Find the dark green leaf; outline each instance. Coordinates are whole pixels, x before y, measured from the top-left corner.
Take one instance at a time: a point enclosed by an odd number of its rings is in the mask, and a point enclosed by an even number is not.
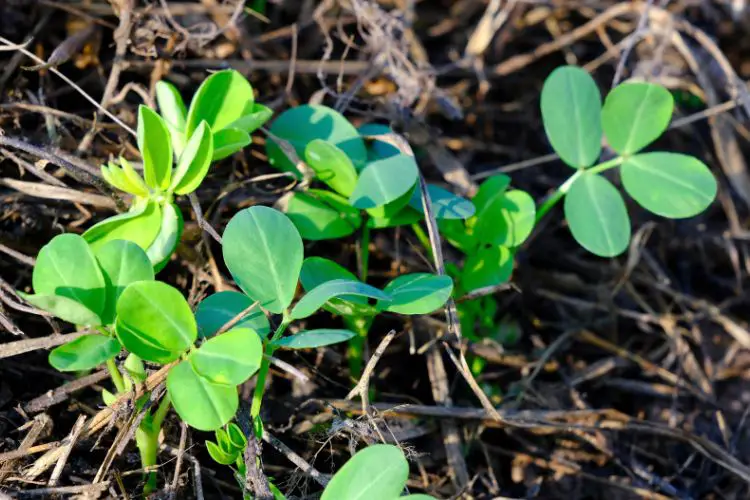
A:
[[[423,219],[423,214],[407,205],[393,215],[386,215],[381,217],[377,216],[372,216],[367,219],[367,226],[374,229],[378,229],[402,226],[410,225]],[[371,213],[371,212],[378,209],[371,209],[367,211]],[[389,205],[385,205],[383,208],[389,207]]]
[[[402,154],[393,157],[369,163],[362,172],[355,188],[349,199],[352,206],[362,209],[379,207],[395,200],[405,195],[411,191],[417,181],[418,173],[416,162],[412,156]]]
[[[195,372],[188,361],[183,361],[171,369],[167,378],[167,388],[171,402],[180,418],[193,428],[204,431],[212,431],[221,427],[231,420],[237,411],[239,400],[236,387],[212,383]]]
[[[368,163],[374,161],[387,158],[401,154],[400,150],[395,146],[385,140],[375,138],[378,136],[387,136],[395,133],[389,126],[380,124],[366,124],[358,128],[359,133],[365,138],[368,155],[367,159]]]
[[[348,299],[353,296],[366,297],[388,302],[391,298],[389,294],[370,286],[355,280],[335,279],[321,284],[317,286],[307,293],[295,306],[291,312],[291,319],[301,319],[309,316],[313,314],[332,298],[340,297],[344,299]]]
[[[188,359],[196,373],[213,383],[235,386],[244,382],[259,369],[263,354],[263,347],[258,333],[250,329],[242,328],[234,328],[221,335],[212,338],[191,353]]]
[[[608,94],[602,112],[602,124],[605,136],[612,149],[623,155],[630,155],[639,151],[657,139],[664,131],[670,122],[674,105],[673,97],[669,91],[659,85],[647,83],[625,83],[620,85]]]
[[[283,337],[274,343],[278,348],[289,349],[307,349],[321,347],[343,342],[349,340],[357,334],[348,330],[338,329],[316,329],[310,330],[302,331],[291,336]]]
[[[215,443],[211,441],[206,441],[206,447],[209,454],[214,461],[220,464],[225,465],[233,465],[238,457],[238,453],[228,453],[224,451]]]
[[[432,185],[428,185],[427,190],[431,203],[434,216],[438,219],[467,219],[475,214],[475,208],[473,203],[438,186]],[[409,204],[415,209],[423,212],[422,194],[420,189],[416,188],[413,193]]]
[[[341,238],[353,234],[362,222],[360,212],[348,204],[346,199],[333,192],[310,189],[306,192],[295,192],[289,197],[286,209],[286,214],[298,230],[301,236],[307,240],[321,240]]]
[[[139,149],[143,157],[144,178],[147,185],[154,189],[165,190],[169,187],[173,161],[173,155],[170,134],[162,118],[155,112],[146,106],[140,105],[139,110],[137,136]]]
[[[390,301],[386,300],[379,302],[378,308],[392,312],[409,315],[428,314],[442,307],[448,299],[453,289],[453,282],[449,276],[424,273],[402,275],[388,283],[384,289],[386,293],[391,295]]]
[[[91,334],[82,336],[72,341],[62,345],[52,350],[49,355],[49,364],[59,371],[78,371],[92,369],[117,355],[121,349],[119,342],[114,338],[96,334]]]
[[[492,286],[496,286],[505,283],[509,280],[513,270],[513,258],[509,249],[501,246],[482,246],[474,253],[467,257],[461,277],[461,285],[465,292],[487,287]]]
[[[326,282],[337,279],[350,280],[357,280],[356,276],[335,262],[321,257],[310,257],[304,260],[300,277],[303,288],[308,292]],[[377,312],[374,306],[369,305],[367,297],[350,296],[345,299],[339,297],[331,299],[322,307],[330,312],[344,316],[366,316],[373,315]]]
[[[235,449],[240,450],[244,450],[247,446],[248,442],[246,437],[237,424],[233,423],[229,423],[227,427],[227,434],[232,445]]]
[[[209,296],[200,303],[195,313],[199,334],[203,337],[210,337],[217,333],[224,325],[251,306],[254,302],[244,294],[232,291],[222,291]],[[262,310],[256,306],[251,312],[245,315],[233,328],[248,328],[254,330],[260,335],[265,338],[270,331],[268,320]]]

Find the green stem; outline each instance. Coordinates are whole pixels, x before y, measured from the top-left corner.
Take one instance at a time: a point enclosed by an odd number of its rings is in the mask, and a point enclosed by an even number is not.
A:
[[[171,406],[171,401],[168,393],[165,393],[155,413],[153,414],[151,427],[156,430],[157,437],[163,422]]]
[[[419,223],[412,223],[411,227],[420,243],[424,247],[428,254],[428,258],[432,258],[432,246],[428,235]]]
[[[347,356],[351,377],[357,379],[361,376],[364,364],[364,350],[369,329],[372,322],[372,318],[358,317],[353,318],[349,317],[344,317],[345,324],[350,330],[354,331],[357,335],[350,339],[347,350]]]
[[[116,365],[114,358],[110,358],[106,363],[111,378],[113,382],[116,389],[117,393],[121,393],[126,392],[126,386],[122,375]]]
[[[610,160],[606,161],[587,169],[579,169],[571,176],[551,195],[539,206],[536,212],[536,217],[535,222],[539,223],[542,218],[562,199],[576,180],[585,173],[596,174],[615,167],[621,165],[625,158],[619,156]]]
[[[370,250],[369,250],[371,234],[371,230],[365,217],[363,220],[363,224],[360,242],[360,264],[359,268],[360,274],[360,279],[363,283],[367,281],[369,270],[369,256]]]
[[[274,333],[270,341],[266,342],[262,362],[257,377],[250,411],[253,429],[257,431],[259,427],[255,425],[260,413],[261,406],[265,388],[265,383],[270,366],[271,357],[275,349],[274,342],[281,338],[291,321],[285,311],[283,321]],[[256,436],[259,438],[262,436]]]
[[[141,461],[141,465],[143,469],[155,466],[157,464],[158,450],[158,441],[163,421],[167,414],[170,408],[171,402],[168,394],[165,394],[155,412],[152,414],[147,413],[136,431],[136,443],[139,450]],[[156,490],[157,486],[157,476],[156,471],[150,471],[145,474],[144,496]]]

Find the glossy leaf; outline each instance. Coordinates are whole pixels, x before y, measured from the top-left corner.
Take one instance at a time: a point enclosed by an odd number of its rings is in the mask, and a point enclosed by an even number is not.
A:
[[[493,198],[491,202],[487,203],[480,212],[474,225],[473,230],[476,239],[481,243],[511,247],[516,247],[522,244],[531,233],[535,225],[536,207],[533,198],[524,191],[512,190]]]
[[[223,450],[215,443],[211,441],[206,441],[206,447],[209,454],[214,461],[220,464],[225,465],[233,465],[237,458],[237,453],[228,453]]]
[[[671,93],[659,84],[640,83],[625,83],[618,86],[607,95],[602,112],[602,124],[605,135],[610,146],[614,150],[622,155],[630,155],[639,151],[657,139],[665,130],[671,119],[674,106],[674,101]]]
[[[262,206],[255,206],[238,212],[230,221],[224,232],[222,245],[224,260],[230,272],[240,288],[252,299],[260,301],[262,307],[274,313],[281,313],[290,305],[295,293],[303,258],[303,246],[301,237],[289,218],[277,210]]]
[[[178,207],[173,203],[167,203],[162,206],[162,219],[159,231],[146,252],[154,267],[155,272],[159,271],[167,264],[175,250],[180,240],[184,226],[183,216]]]
[[[226,127],[230,129],[241,129],[249,134],[261,127],[264,124],[273,116],[273,110],[262,104],[255,102],[250,109],[246,108],[246,113]]]
[[[428,314],[442,307],[448,299],[453,289],[453,281],[449,276],[424,273],[414,273],[400,276],[390,282],[385,286],[384,291],[391,296],[390,300],[383,301],[378,304],[378,308],[392,312],[409,315]]]
[[[357,334],[348,330],[340,329],[316,329],[303,331],[290,336],[284,337],[274,343],[278,348],[291,349],[306,349],[322,347],[347,341]]]
[[[431,206],[434,216],[438,219],[467,219],[471,217],[475,214],[475,208],[472,202],[454,194],[447,190],[435,185],[427,185],[427,191],[431,202]],[[409,203],[411,207],[423,213],[422,193],[418,186],[413,192],[412,196]]]
[[[343,280],[356,281],[357,279],[355,275],[335,262],[325,258],[317,257],[310,257],[304,260],[300,277],[303,288],[308,292],[325,283],[334,280]],[[369,304],[367,297],[357,296],[349,296],[345,298],[339,297],[331,299],[322,307],[330,312],[344,316],[364,316],[376,314],[376,308]]]
[[[642,206],[653,213],[666,217],[675,219],[691,217],[703,212],[715,199],[717,192],[717,181],[707,166],[695,157],[665,151],[635,155],[626,160],[621,167],[621,177],[624,189]]]
[[[213,141],[213,135],[206,122],[202,122],[190,138],[181,154],[173,175],[171,182],[170,189],[176,193],[182,195],[188,194],[196,190],[207,174],[212,160],[214,146]]]
[[[259,369],[263,355],[263,347],[259,335],[251,329],[239,328],[234,328],[223,334],[212,338],[192,352],[188,358],[196,373],[214,383],[235,386],[244,382]]]
[[[285,211],[288,218],[292,221],[302,237],[307,240],[317,240],[336,239],[353,234],[361,225],[362,219],[359,211],[348,204],[346,199],[333,192],[310,189],[306,192],[296,192],[290,195]]]
[[[50,313],[64,321],[83,326],[98,326],[103,323],[99,315],[84,305],[73,299],[64,296],[40,294],[27,294],[18,292],[22,298],[37,308]]]
[[[114,240],[130,240],[145,250],[150,246],[160,231],[162,220],[161,208],[155,201],[144,202],[132,208],[131,211],[110,217],[96,224],[83,233],[83,237],[88,243],[95,252],[103,245]]]
[[[467,292],[478,289],[491,286],[496,286],[505,283],[510,279],[513,269],[513,258],[509,249],[502,246],[482,246],[474,253],[468,256],[465,262],[461,277],[461,284],[464,291]]]
[[[244,294],[233,291],[222,291],[209,296],[198,305],[195,315],[200,337],[210,337],[217,333],[224,325],[251,306],[254,302]],[[262,310],[256,306],[251,312],[243,317],[233,328],[239,328],[252,329],[265,338],[270,331],[268,320]]]
[[[127,350],[145,360],[164,364],[175,360],[192,345],[197,336],[197,326],[190,307],[180,291],[164,283],[156,281],[141,281],[129,285],[121,295],[116,308],[117,312],[116,331],[118,337]]]
[[[612,257],[620,254],[626,249],[630,240],[631,232],[630,222],[625,204],[620,194],[614,186],[602,176],[591,174],[584,174],[576,180],[570,188],[565,198],[564,207],[565,216],[572,234],[578,243],[590,252],[602,257]]]
[[[217,161],[227,157],[239,151],[251,143],[252,139],[248,133],[239,129],[227,128],[214,132],[213,138],[213,150],[212,161]]]
[[[143,179],[128,160],[121,156],[120,156],[118,160],[121,169],[132,186],[143,196],[147,196],[149,193],[148,187]]]
[[[55,237],[46,245],[39,252],[32,276],[32,283],[35,293],[41,295],[65,297],[79,303],[98,317],[102,318],[106,304],[106,282],[94,254],[89,246],[81,236],[73,234],[63,234]],[[66,301],[57,301],[60,305]]]
[[[159,115],[147,106],[141,105],[139,109],[137,136],[138,147],[143,157],[144,178],[147,185],[154,189],[168,189],[170,182],[173,160],[173,154],[170,135],[165,123]]]
[[[155,86],[155,94],[160,113],[169,126],[175,130],[184,132],[187,118],[187,110],[180,93],[175,86],[165,81],[158,81]]]
[[[141,183],[134,183],[125,173],[123,169],[111,162],[106,165],[101,165],[100,170],[103,178],[111,185],[117,189],[126,192],[135,196],[148,196],[149,192],[142,180]]]
[[[92,369],[117,355],[121,349],[120,343],[114,338],[98,334],[92,334],[79,337],[52,350],[49,355],[49,364],[59,371],[79,371]]]
[[[212,131],[216,133],[245,115],[247,111],[253,110],[254,94],[253,89],[249,82],[237,70],[224,70],[216,72],[204,80],[197,91],[190,106],[188,113],[186,132],[190,137],[204,119]]]
[[[357,182],[358,175],[353,163],[345,153],[334,145],[321,139],[313,139],[306,147],[304,151],[305,162],[316,173],[316,177],[340,194],[347,197],[351,195]]]
[[[369,163],[361,173],[356,186],[349,199],[352,206],[362,209],[379,207],[395,200],[405,195],[414,187],[418,177],[418,171],[416,163],[413,157],[404,154]]]
[[[388,444],[373,444],[359,451],[338,470],[324,490],[321,500],[342,500],[395,499],[401,495],[408,478],[409,466],[402,451],[397,446]]]
[[[238,425],[234,423],[229,423],[227,427],[227,434],[229,438],[230,442],[235,449],[240,450],[244,450],[247,446],[248,442],[246,437]]]
[[[221,427],[231,420],[237,411],[239,403],[237,387],[212,383],[195,372],[188,361],[183,361],[171,369],[167,377],[167,388],[171,402],[181,419],[193,428],[204,431],[212,431]]]
[[[335,279],[321,284],[309,291],[295,306],[291,312],[291,319],[301,319],[309,316],[313,314],[332,298],[341,297],[345,299],[355,296],[366,297],[383,301],[389,301],[391,298],[389,294],[371,286],[355,280]]]
[[[563,66],[554,70],[545,81],[541,95],[541,109],[545,131],[553,148],[565,163],[575,168],[591,166],[600,156],[602,134],[601,95],[595,82],[587,72],[580,68],[572,66]]]
[[[315,139],[321,139],[341,149],[351,160],[356,168],[360,168],[367,161],[367,153],[364,142],[355,128],[344,116],[329,107],[318,105],[302,105],[287,110],[280,114],[272,124],[269,130],[273,135],[290,142],[299,157],[304,158],[305,149],[309,143]],[[270,163],[277,169],[299,173],[294,165],[287,157],[273,138],[269,138],[266,143],[266,148]]]
[[[120,296],[126,287],[135,281],[146,281],[154,279],[154,271],[146,253],[135,243],[125,240],[113,240],[101,246],[96,252],[96,257],[103,274],[106,284],[106,305],[102,318],[102,323],[106,325],[113,324],[115,317],[115,307]]]

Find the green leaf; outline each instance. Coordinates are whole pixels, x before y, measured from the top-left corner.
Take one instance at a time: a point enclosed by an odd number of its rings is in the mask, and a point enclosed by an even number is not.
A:
[[[126,358],[123,365],[128,375],[136,382],[140,383],[145,381],[148,375],[146,371],[143,363],[141,359],[137,356],[131,353]]]
[[[513,269],[513,256],[508,248],[501,246],[482,246],[474,253],[468,256],[465,262],[461,277],[461,284],[463,289],[467,292],[478,289],[491,286],[496,286],[505,283],[510,279]]]
[[[357,129],[366,141],[365,143],[367,148],[368,155],[367,159],[368,163],[374,161],[387,158],[401,154],[401,151],[394,145],[384,140],[377,139],[371,136],[383,136],[395,133],[389,126],[380,124],[373,123],[363,125]]]
[[[174,172],[170,187],[170,190],[178,194],[183,195],[189,194],[197,189],[207,174],[212,160],[214,146],[212,133],[206,122],[202,122],[190,138],[180,157]]]
[[[402,154],[385,159],[369,163],[362,172],[355,188],[349,199],[351,205],[358,208],[363,209],[379,207],[395,200],[407,194],[414,186],[418,178],[418,171],[416,163],[412,156]]]
[[[188,136],[192,135],[202,121],[206,121],[210,129],[216,133],[245,115],[253,109],[254,99],[253,89],[249,82],[236,70],[223,70],[215,73],[208,77],[201,85],[197,91],[190,106],[188,114],[186,131]]]
[[[572,66],[564,66],[558,68],[551,73],[544,84],[541,95],[541,109],[545,131],[553,148],[565,163],[574,168],[588,167],[594,163],[600,155],[602,131],[601,95],[595,82],[587,72],[580,68]]]
[[[357,281],[356,276],[335,262],[321,257],[310,257],[304,260],[300,277],[303,288],[308,292],[325,283],[334,280],[340,280]],[[367,297],[357,296],[349,296],[345,298],[339,297],[331,299],[322,307],[330,312],[344,316],[367,316],[376,314],[376,308],[369,304]]]
[[[106,304],[106,283],[93,252],[87,243],[81,236],[73,234],[63,234],[55,237],[40,250],[33,272],[32,281],[34,292],[39,295],[58,296],[67,298],[79,303],[99,318],[103,316]],[[64,301],[57,301],[57,304],[64,304]],[[79,316],[79,311],[74,316]]]
[[[412,495],[408,495],[401,497],[398,498],[400,499],[421,500],[436,500],[435,497],[429,495],[423,494],[410,494]]]
[[[156,99],[161,115],[170,127],[178,131],[184,131],[187,117],[187,110],[180,93],[175,86],[165,81],[160,81],[156,83],[155,89]]]
[[[106,283],[107,296],[105,309],[102,318],[102,323],[106,325],[113,324],[115,317],[115,307],[120,296],[126,287],[132,282],[154,280],[154,270],[145,252],[135,243],[125,240],[113,240],[99,247],[95,253]]]
[[[165,203],[162,207],[162,219],[159,231],[146,252],[154,267],[154,272],[159,272],[168,263],[180,240],[184,226],[183,216],[178,207],[173,203]]]
[[[195,315],[200,337],[210,337],[214,335],[227,323],[252,305],[253,301],[244,294],[233,291],[222,291],[207,297],[198,305]],[[260,307],[256,307],[232,328],[246,328],[254,330],[261,336],[265,338],[270,332],[268,320]]]
[[[666,217],[675,219],[691,217],[703,212],[715,199],[717,192],[716,180],[707,166],[695,157],[680,154],[665,152],[656,152],[636,155],[627,159],[621,166],[621,179],[626,192],[642,206],[653,213]]]
[[[474,229],[468,225],[477,222],[477,217],[475,216],[465,222],[454,219],[438,219],[438,225],[439,231],[446,241],[464,253],[468,255],[474,252],[478,243]]]
[[[415,191],[418,190],[415,184],[405,193],[396,199],[378,207],[371,208],[367,208],[366,211],[370,219],[387,220],[394,218],[406,208],[412,208],[409,204]],[[420,211],[420,221],[423,217]]]
[[[121,156],[120,156],[118,160],[121,169],[133,188],[137,191],[136,196],[148,196],[149,192],[148,187],[143,179],[128,160]]]
[[[62,345],[52,350],[49,355],[49,361],[50,365],[59,371],[78,371],[92,369],[117,355],[121,349],[120,343],[114,338],[98,334],[91,334],[79,337],[72,341]]]
[[[239,129],[227,128],[214,132],[213,138],[213,152],[212,161],[217,161],[227,157],[239,151],[251,143],[252,139],[248,133]]]
[[[137,140],[139,149],[143,157],[144,178],[147,185],[154,189],[165,189],[169,188],[173,159],[173,155],[170,134],[163,120],[156,112],[144,105],[139,105],[139,111],[137,133]]]
[[[182,353],[192,346],[197,336],[197,326],[190,307],[180,291],[164,283],[156,281],[142,281],[130,284],[121,295],[116,308],[117,312],[116,331],[118,337],[127,350],[145,360],[165,364],[177,359]]]
[[[281,313],[291,304],[296,288],[302,264],[304,250],[302,240],[297,230],[288,217],[274,209],[262,206],[255,206],[238,212],[230,221],[224,232],[222,245],[224,260],[230,272],[240,288],[252,299],[260,301],[261,306],[274,313]]]
[[[315,329],[311,330],[302,331],[291,336],[284,337],[273,343],[276,347],[286,349],[307,349],[321,347],[343,342],[349,340],[357,334],[348,330],[340,329]]]
[[[92,311],[82,304],[73,299],[63,296],[40,294],[28,294],[17,292],[22,298],[37,308],[50,313],[64,321],[83,326],[98,326],[102,324],[102,320],[98,314]]]
[[[609,145],[617,152],[622,155],[630,155],[639,151],[657,139],[665,130],[671,119],[675,102],[670,92],[659,85],[647,83],[624,83],[617,87],[608,94],[602,110],[602,126]]]
[[[137,180],[132,179],[123,169],[111,162],[106,165],[101,165],[100,170],[103,178],[112,186],[120,190],[136,196],[140,196],[144,197],[149,195],[148,188],[140,177],[136,172]],[[127,161],[123,165],[130,165]]]
[[[211,441],[206,441],[206,447],[209,454],[214,461],[220,464],[225,465],[233,465],[237,459],[238,453],[228,453],[224,451],[215,443]]]
[[[619,192],[608,180],[601,176],[593,174],[584,174],[573,183],[565,197],[564,208],[565,216],[573,236],[579,244],[592,253],[602,257],[613,257],[622,253],[627,247],[630,240],[631,232],[630,222],[625,204]]]
[[[240,450],[244,450],[247,446],[248,442],[246,437],[237,424],[233,423],[229,423],[227,427],[227,434],[229,438],[230,442],[235,449]]]
[[[414,273],[400,276],[388,283],[384,289],[386,293],[391,295],[390,301],[384,300],[378,304],[379,309],[406,315],[428,314],[442,307],[448,299],[453,289],[453,281],[449,276],[424,273]]]
[[[167,388],[171,402],[181,419],[193,428],[204,431],[212,431],[221,427],[231,420],[237,411],[239,400],[236,387],[212,383],[195,372],[189,362],[183,361],[171,369],[167,377]]]
[[[239,118],[226,127],[243,130],[249,134],[253,132],[259,128],[273,116],[273,110],[259,103],[253,103],[252,109],[251,107],[250,112]]]
[[[355,128],[344,116],[329,107],[318,105],[302,105],[287,110],[280,114],[272,124],[270,128],[270,133],[279,138],[290,142],[299,157],[303,159],[305,149],[310,142],[316,139],[321,139],[341,149],[351,160],[356,168],[360,168],[367,161],[367,153],[364,142]],[[266,142],[266,149],[271,165],[280,170],[293,172],[300,175],[295,166],[287,157],[271,136]]]
[[[286,214],[293,223],[302,237],[307,240],[321,240],[341,238],[353,234],[361,225],[362,219],[359,211],[348,204],[346,199],[335,193],[316,189],[310,189],[306,192],[296,192],[290,195],[286,208]]]
[[[115,240],[130,240],[145,250],[150,246],[160,231],[162,221],[161,208],[156,202],[142,200],[144,201],[133,207],[131,211],[110,217],[96,224],[83,233],[83,237],[95,251],[108,242]]]
[[[321,500],[342,500],[395,499],[401,495],[408,478],[409,466],[402,451],[397,446],[388,444],[374,444],[359,451],[339,469],[325,488]]]
[[[321,139],[313,139],[306,147],[304,151],[305,162],[316,173],[316,177],[340,194],[347,197],[351,195],[357,182],[357,172],[352,162],[345,153],[334,145]]]
[[[233,328],[225,333],[210,339],[190,354],[188,358],[196,373],[215,384],[222,384],[234,386],[241,384],[248,379],[259,369],[263,355],[263,347],[258,333],[250,329],[240,328]]]
[[[427,189],[434,215],[438,219],[467,219],[475,214],[475,208],[473,203],[438,186],[428,184]],[[411,207],[423,213],[421,189],[415,188],[409,203]]]
[[[481,243],[511,247],[516,247],[521,245],[531,233],[535,225],[536,207],[533,198],[524,191],[512,190],[493,198],[491,202],[487,203],[480,212],[473,226],[473,231],[477,240]]]
[[[370,286],[355,280],[337,279],[320,284],[307,293],[295,306],[291,312],[291,319],[301,319],[309,316],[313,314],[332,298],[341,297],[346,299],[355,296],[366,297],[388,302],[391,298],[389,294]]]
[[[374,229],[379,229],[402,226],[410,225],[423,219],[423,214],[409,206],[407,206],[392,215],[378,216],[372,216],[372,211],[378,209],[372,209],[368,210],[371,216],[367,221],[367,226]],[[380,208],[388,207],[389,205],[384,206]]]

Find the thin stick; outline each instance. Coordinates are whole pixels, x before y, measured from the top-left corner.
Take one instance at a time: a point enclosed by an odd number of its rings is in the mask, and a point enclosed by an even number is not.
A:
[[[63,449],[48,482],[48,486],[52,487],[56,486],[67,462],[71,452],[81,433],[84,425],[87,419],[86,415],[79,415],[70,433],[63,441]]]

